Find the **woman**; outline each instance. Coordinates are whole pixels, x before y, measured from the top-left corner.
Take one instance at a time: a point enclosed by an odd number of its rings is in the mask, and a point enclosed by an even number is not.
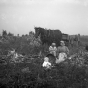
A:
[[[60,41],[60,45],[62,45],[58,47],[57,50],[57,56],[56,63],[58,63],[62,62],[66,59],[68,54],[69,54],[69,50],[67,46],[66,47],[64,41]]]

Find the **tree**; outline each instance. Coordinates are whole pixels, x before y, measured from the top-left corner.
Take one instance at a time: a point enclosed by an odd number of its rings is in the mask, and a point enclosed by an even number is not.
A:
[[[7,36],[7,31],[5,30],[2,31],[2,36],[5,37],[3,36]]]
[[[17,37],[19,37],[19,34],[17,34]]]
[[[15,35],[9,32],[8,35],[9,36],[13,36]]]
[[[34,33],[35,32],[31,31],[29,33],[30,36],[31,34],[34,35]]]

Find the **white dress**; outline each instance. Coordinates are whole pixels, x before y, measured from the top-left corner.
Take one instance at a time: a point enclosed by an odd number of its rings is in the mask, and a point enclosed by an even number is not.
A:
[[[49,59],[50,58],[46,57],[45,56],[44,61],[42,65],[43,67],[50,68],[51,66],[51,62],[50,64]]]
[[[65,61],[66,57],[67,59],[67,54],[65,53],[59,53],[58,59],[56,59],[56,63],[59,63]]]
[[[51,63],[50,62],[46,62],[44,61],[42,66],[48,68],[52,67],[51,66]]]
[[[56,54],[57,48],[55,47],[50,46],[49,48],[49,52],[55,56],[56,56]]]

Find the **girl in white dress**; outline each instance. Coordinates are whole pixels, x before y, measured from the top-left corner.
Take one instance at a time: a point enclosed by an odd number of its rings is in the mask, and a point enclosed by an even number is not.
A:
[[[53,44],[49,47],[49,51],[51,55],[52,53],[56,58],[56,50],[57,52],[56,44],[55,43],[51,43]]]

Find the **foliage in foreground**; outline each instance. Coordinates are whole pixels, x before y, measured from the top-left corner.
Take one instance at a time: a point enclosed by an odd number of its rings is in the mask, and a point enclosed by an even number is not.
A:
[[[5,35],[3,36],[7,39],[2,39],[0,43],[0,55],[1,55],[0,59],[5,59],[7,60],[7,64],[4,64],[0,63],[0,87],[17,88],[17,87],[24,88],[87,88],[88,86],[88,55],[86,52],[82,51],[81,53],[81,50],[83,50],[82,47],[78,49],[79,48],[69,48],[71,52],[72,55],[73,53],[72,59],[66,61],[58,65],[54,65],[56,66],[49,70],[45,70],[42,66],[41,68],[43,61],[43,57],[39,58],[33,58],[35,59],[28,58],[28,60],[23,62],[17,63],[11,63],[9,62],[9,58],[6,57],[8,56],[2,56],[8,54],[8,50],[11,50],[13,47],[19,53],[23,53],[27,55],[33,54],[34,55],[39,53],[41,49],[43,52],[48,50],[47,49],[48,46],[44,45],[45,46],[41,46],[41,42],[39,37],[37,40],[33,34],[31,34],[28,36],[19,37],[11,35],[6,37]],[[43,56],[44,53],[41,55]],[[46,53],[47,55],[47,52],[45,52]]]
[[[43,60],[43,58],[38,58],[32,59],[28,58],[30,59],[30,63],[25,62],[23,63],[18,63],[12,64],[14,63],[9,63],[6,65],[4,65],[0,64],[0,79],[1,87],[5,86],[6,87],[13,87],[17,88],[15,87],[26,88],[87,88],[88,86],[88,67],[87,63],[88,55],[87,53],[83,53],[82,55],[79,54],[81,53],[77,54],[73,57],[72,58],[71,60],[66,60],[66,61],[61,63],[58,65],[55,64],[55,66],[49,70],[45,70],[42,66]],[[81,60],[80,58],[79,56],[81,56]]]

